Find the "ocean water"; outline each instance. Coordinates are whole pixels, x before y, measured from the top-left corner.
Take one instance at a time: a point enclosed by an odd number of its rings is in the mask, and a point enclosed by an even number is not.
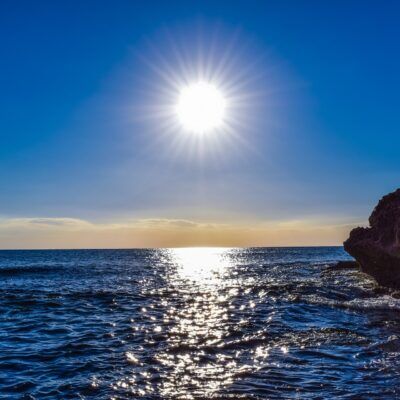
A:
[[[321,248],[178,249],[160,250],[10,251],[0,251],[0,399],[204,399],[389,399],[400,398],[400,301],[397,296],[375,286],[372,280],[356,270],[334,270],[329,267],[336,261],[348,258],[341,247]]]

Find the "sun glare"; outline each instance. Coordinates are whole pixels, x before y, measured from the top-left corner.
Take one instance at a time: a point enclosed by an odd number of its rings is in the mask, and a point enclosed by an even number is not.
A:
[[[219,90],[215,86],[210,83],[204,82],[199,82],[187,86],[182,89],[180,93],[176,109],[178,118],[184,129],[190,132],[200,134],[209,132],[221,127],[224,120],[226,104],[225,98]]]
[[[174,162],[188,162],[197,166],[213,163],[220,164],[237,158],[238,153],[255,149],[251,138],[253,133],[264,131],[265,125],[274,122],[270,115],[265,114],[264,102],[265,68],[259,65],[260,53],[239,31],[225,30],[223,26],[206,25],[201,24],[195,30],[186,28],[160,32],[139,55],[138,62],[145,74],[131,85],[136,95],[131,107],[127,109],[128,118],[137,120],[145,128],[140,130],[146,142],[151,138],[154,142],[154,154]],[[271,86],[272,79],[267,90],[275,91],[275,87]]]

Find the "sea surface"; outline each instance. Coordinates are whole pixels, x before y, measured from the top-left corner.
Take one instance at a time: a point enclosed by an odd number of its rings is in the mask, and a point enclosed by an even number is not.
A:
[[[225,249],[207,248],[148,250],[0,251],[0,399],[318,399],[400,399],[400,303],[397,294],[376,287],[371,279],[356,270],[334,270],[332,264],[349,258],[340,247],[319,248],[267,248]]]

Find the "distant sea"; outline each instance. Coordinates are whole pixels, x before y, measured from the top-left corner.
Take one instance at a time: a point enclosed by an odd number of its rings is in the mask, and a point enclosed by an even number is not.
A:
[[[150,250],[0,251],[0,398],[9,399],[330,399],[400,399],[400,300],[387,291],[377,288],[367,276],[355,270],[335,270],[329,268],[335,261],[349,259],[341,247],[321,247],[317,248],[180,249]]]

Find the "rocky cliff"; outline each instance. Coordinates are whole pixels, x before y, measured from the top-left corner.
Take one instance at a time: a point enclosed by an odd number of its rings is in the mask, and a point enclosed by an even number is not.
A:
[[[396,288],[400,288],[400,188],[395,191],[383,197],[373,211],[369,219],[370,228],[356,228],[351,231],[349,237],[344,243],[344,247],[347,252],[356,259],[360,266],[362,271],[372,276],[380,285],[392,287]]]

